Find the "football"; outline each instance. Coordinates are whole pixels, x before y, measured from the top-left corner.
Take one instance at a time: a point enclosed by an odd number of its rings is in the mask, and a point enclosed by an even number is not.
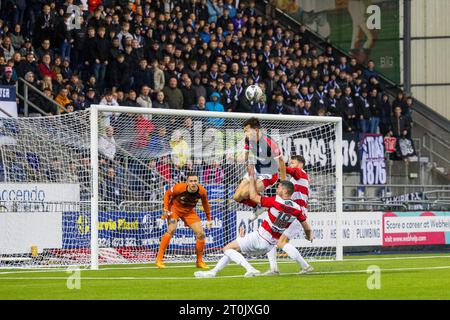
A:
[[[261,98],[263,96],[263,92],[261,88],[257,85],[252,85],[248,86],[245,92],[245,95],[248,100],[252,102],[258,102]]]

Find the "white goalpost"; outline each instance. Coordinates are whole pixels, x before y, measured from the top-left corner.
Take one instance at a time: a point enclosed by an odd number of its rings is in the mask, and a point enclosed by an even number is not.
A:
[[[88,110],[57,116],[37,118],[0,119],[0,152],[3,177],[0,198],[0,268],[35,267],[57,267],[82,264],[96,270],[101,264],[154,263],[161,237],[167,229],[166,221],[162,217],[164,192],[174,184],[183,180],[188,172],[195,172],[208,193],[212,211],[212,229],[206,231],[205,261],[215,261],[220,257],[223,246],[234,239],[258,228],[262,220],[250,221],[251,208],[235,202],[231,197],[245,174],[243,122],[252,117],[257,117],[261,122],[262,130],[278,144],[287,162],[293,154],[302,154],[306,160],[306,170],[310,178],[310,190],[308,216],[315,240],[311,244],[301,237],[291,240],[306,259],[342,260],[342,151],[342,127],[341,118],[327,117],[271,115],[135,108],[129,107],[93,106]],[[195,262],[195,234],[180,221],[164,257],[167,262]],[[198,205],[196,210],[203,223],[206,219],[202,206]],[[273,196],[275,187],[268,187],[263,194]],[[314,233],[314,226],[320,226],[321,232]]]

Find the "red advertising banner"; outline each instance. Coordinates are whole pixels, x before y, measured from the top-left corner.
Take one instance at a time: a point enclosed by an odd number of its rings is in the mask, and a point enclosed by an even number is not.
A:
[[[406,246],[431,245],[450,244],[450,212],[400,212],[396,213],[388,212],[383,214],[382,222],[383,230],[383,246]]]

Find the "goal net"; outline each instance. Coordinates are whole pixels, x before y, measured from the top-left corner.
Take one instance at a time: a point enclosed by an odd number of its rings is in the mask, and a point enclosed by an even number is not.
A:
[[[205,261],[215,261],[221,256],[223,247],[229,242],[258,228],[262,221],[262,217],[252,223],[250,218],[252,209],[233,200],[233,194],[245,174],[243,122],[255,115],[190,111],[178,111],[120,107],[93,106],[90,110],[57,116],[34,118],[0,119],[0,150],[1,156],[0,179],[0,268],[12,267],[85,265],[97,268],[98,264],[151,263],[155,261],[161,238],[167,229],[167,222],[162,217],[164,192],[176,183],[184,180],[188,172],[195,172],[208,194],[212,215],[212,229],[206,229],[206,217],[200,202],[196,210],[205,228],[206,240]],[[293,154],[302,154],[307,161],[306,169],[310,179],[310,190],[308,216],[315,240],[311,244],[301,235],[291,241],[307,259],[339,259],[342,254],[338,230],[342,204],[341,171],[336,169],[342,166],[341,156],[334,151],[341,147],[340,122],[335,118],[258,115],[264,132],[279,145],[287,162]],[[195,235],[181,220],[165,254],[165,262],[182,262],[195,261]],[[265,190],[264,195],[274,195],[276,185]]]

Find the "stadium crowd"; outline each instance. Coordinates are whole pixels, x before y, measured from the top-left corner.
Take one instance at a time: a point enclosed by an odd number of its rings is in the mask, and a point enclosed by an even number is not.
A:
[[[411,137],[412,98],[401,94],[393,101],[383,92],[373,60],[364,69],[357,65],[357,60],[338,55],[330,45],[322,52],[311,44],[306,28],[302,26],[297,32],[285,27],[276,19],[257,12],[254,1],[216,0],[115,0],[62,0],[58,1],[38,0],[7,0],[0,3],[0,85],[19,84],[19,92],[24,92],[18,78],[23,78],[59,105],[62,113],[88,109],[90,105],[99,103],[113,106],[230,112],[333,116],[342,116],[345,132],[377,133],[398,138]],[[266,94],[259,102],[251,104],[243,98],[244,89],[250,84],[258,84]],[[58,113],[54,107],[33,91],[29,91],[29,100],[49,115]],[[118,129],[109,120],[106,124],[105,146]],[[157,141],[162,128],[155,128],[146,140],[147,146]],[[222,179],[223,174],[213,165],[205,178]],[[151,165],[157,168],[164,165],[163,159]],[[220,126],[224,122],[217,118],[211,125]],[[140,117],[141,127],[151,120]],[[30,106],[30,114],[40,113]],[[23,105],[19,104],[19,114],[23,112]]]
[[[82,110],[100,102],[112,105],[152,108],[207,110],[280,114],[343,116],[346,132],[379,132],[399,137],[406,133],[410,137],[411,117],[410,98],[401,95],[392,103],[382,92],[373,60],[365,71],[357,65],[356,58],[348,61],[346,57],[337,55],[330,46],[322,53],[311,44],[304,26],[296,32],[285,28],[275,19],[269,19],[255,10],[255,1],[247,1],[219,0],[140,0],[130,1],[94,0],[84,1],[11,0],[3,1],[0,10],[0,48],[1,84],[12,84],[20,77],[42,90],[46,96],[53,99],[68,111]],[[239,103],[244,87],[254,83],[260,84],[266,94],[265,99],[252,105]],[[31,91],[29,99],[48,113],[56,112],[36,94]],[[400,107],[401,115],[397,114],[396,107]],[[207,104],[215,99],[219,103]]]

